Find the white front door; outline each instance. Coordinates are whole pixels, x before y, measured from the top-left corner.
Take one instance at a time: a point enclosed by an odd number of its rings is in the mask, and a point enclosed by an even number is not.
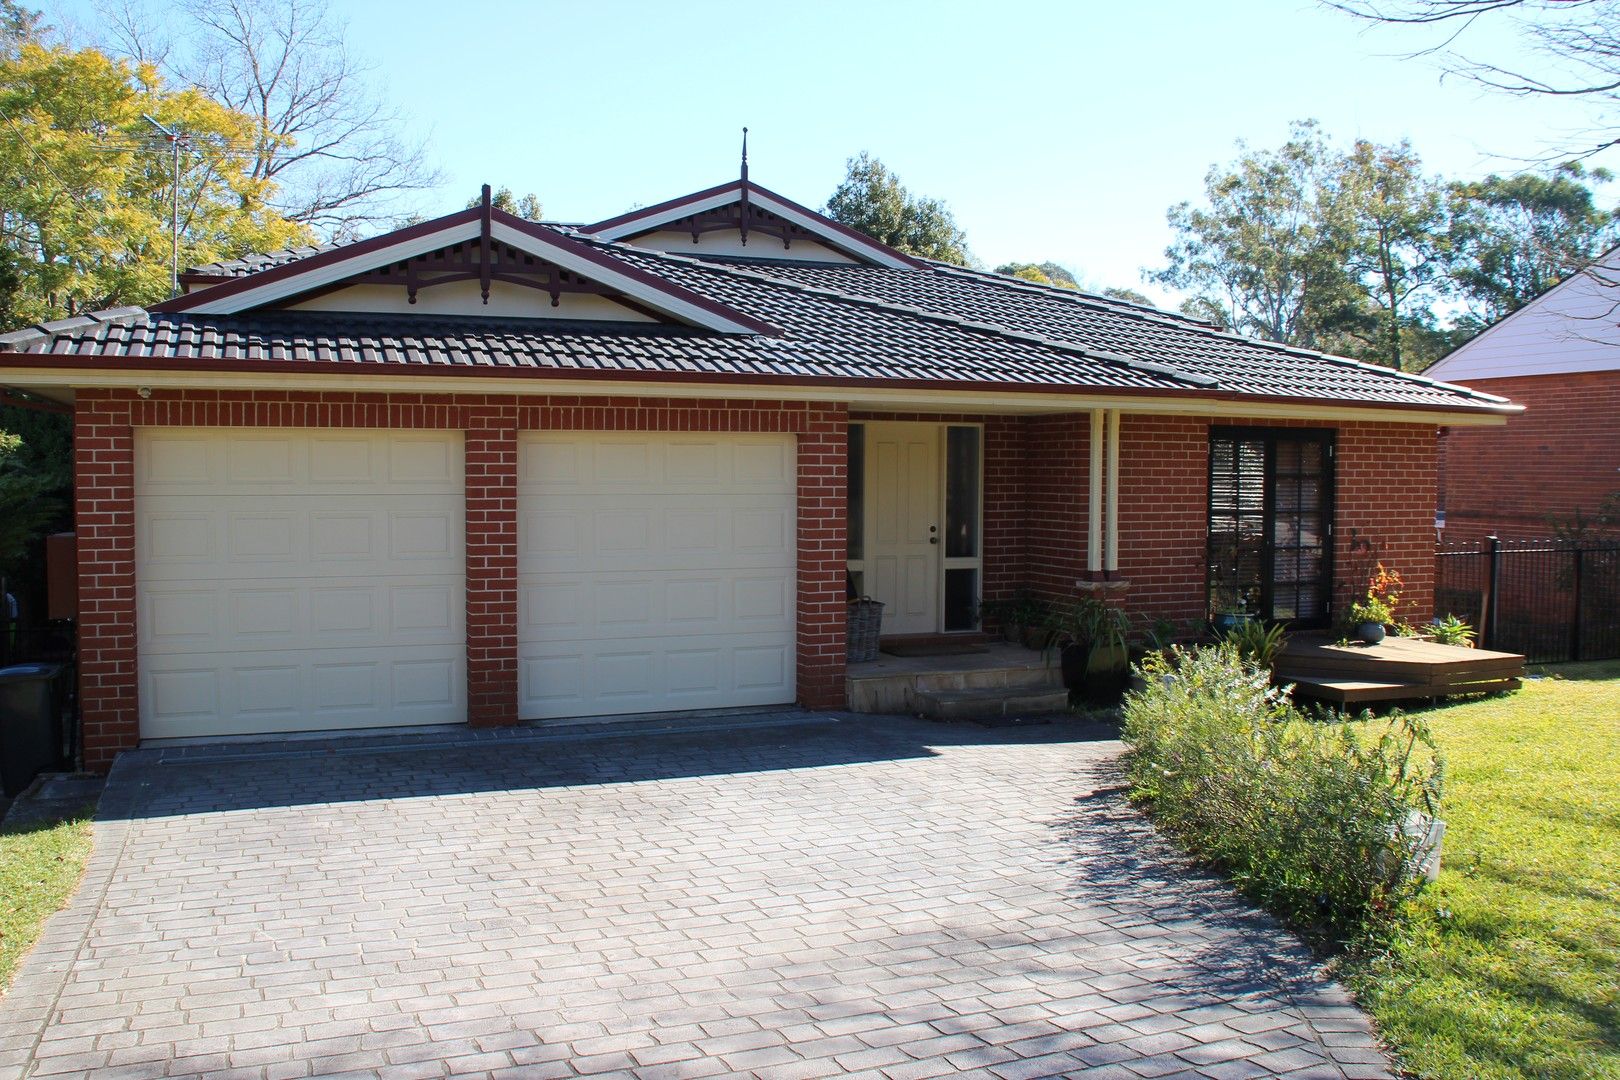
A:
[[[941,426],[929,423],[873,423],[866,424],[866,487],[868,511],[864,586],[868,595],[885,603],[881,632],[887,635],[928,634],[940,631],[942,472],[940,461]]]

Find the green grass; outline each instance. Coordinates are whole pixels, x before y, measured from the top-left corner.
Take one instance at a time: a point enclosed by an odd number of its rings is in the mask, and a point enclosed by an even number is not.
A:
[[[1408,1070],[1424,1078],[1620,1078],[1620,662],[1548,668],[1555,678],[1529,682],[1518,694],[1435,709],[1427,714],[1447,763],[1444,858],[1440,880],[1416,901],[1414,916],[1386,954],[1349,960],[1343,972]]]
[[[18,963],[37,939],[45,919],[64,905],[82,876],[91,848],[90,821],[86,814],[68,820],[0,833],[0,992],[8,985]]]

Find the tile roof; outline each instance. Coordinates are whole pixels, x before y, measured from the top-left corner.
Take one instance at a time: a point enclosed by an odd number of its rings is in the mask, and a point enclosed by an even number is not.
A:
[[[1210,394],[1307,402],[1477,411],[1502,409],[1503,399],[1350,360],[1243,338],[1167,312],[945,264],[918,269],[714,259],[662,253],[583,236],[563,226],[547,225],[626,264],[782,329],[781,336],[719,333],[672,325],[404,314],[337,314],[279,310],[222,315],[119,309],[0,335],[0,351],[56,357],[96,357],[109,368],[170,359],[203,363],[305,362],[336,365],[607,372],[751,379],[806,378],[1037,389],[1109,390],[1174,396]],[[191,269],[194,273],[234,277],[294,261],[322,249],[293,249]]]

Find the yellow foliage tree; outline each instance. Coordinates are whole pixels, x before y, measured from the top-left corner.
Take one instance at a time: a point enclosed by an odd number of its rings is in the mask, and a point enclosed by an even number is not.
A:
[[[175,187],[170,147],[144,116],[181,135],[179,213],[181,267],[311,241],[311,232],[270,209],[274,184],[251,176],[257,130],[250,116],[228,109],[197,89],[168,90],[153,67],[113,59],[95,49],[70,49],[27,42],[0,62],[0,325],[9,327],[122,304],[148,304],[165,298],[170,290],[170,216]]]

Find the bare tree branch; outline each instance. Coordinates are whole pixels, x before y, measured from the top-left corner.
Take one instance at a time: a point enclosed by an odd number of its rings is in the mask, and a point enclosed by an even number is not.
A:
[[[1446,73],[1471,81],[1487,89],[1518,96],[1581,100],[1591,105],[1598,119],[1596,126],[1569,133],[1564,143],[1543,160],[1546,165],[1574,156],[1586,158],[1620,144],[1620,0],[1321,0],[1326,6],[1369,23],[1421,27],[1444,27],[1448,32],[1444,40],[1418,47],[1405,55],[1438,57]],[[1462,48],[1470,42],[1469,31],[1487,23],[1507,23],[1531,56],[1522,60],[1497,60]]]
[[[149,7],[146,0],[102,0],[108,47],[120,54],[157,64],[169,78],[198,86],[223,103],[257,119],[251,176],[278,186],[272,204],[281,213],[337,239],[352,236],[371,224],[398,217],[404,197],[437,184],[441,177],[427,163],[424,143],[409,138],[406,118],[389,103],[372,67],[349,52],[344,27],[324,0],[182,0],[189,25],[174,42],[159,29],[175,9]]]

